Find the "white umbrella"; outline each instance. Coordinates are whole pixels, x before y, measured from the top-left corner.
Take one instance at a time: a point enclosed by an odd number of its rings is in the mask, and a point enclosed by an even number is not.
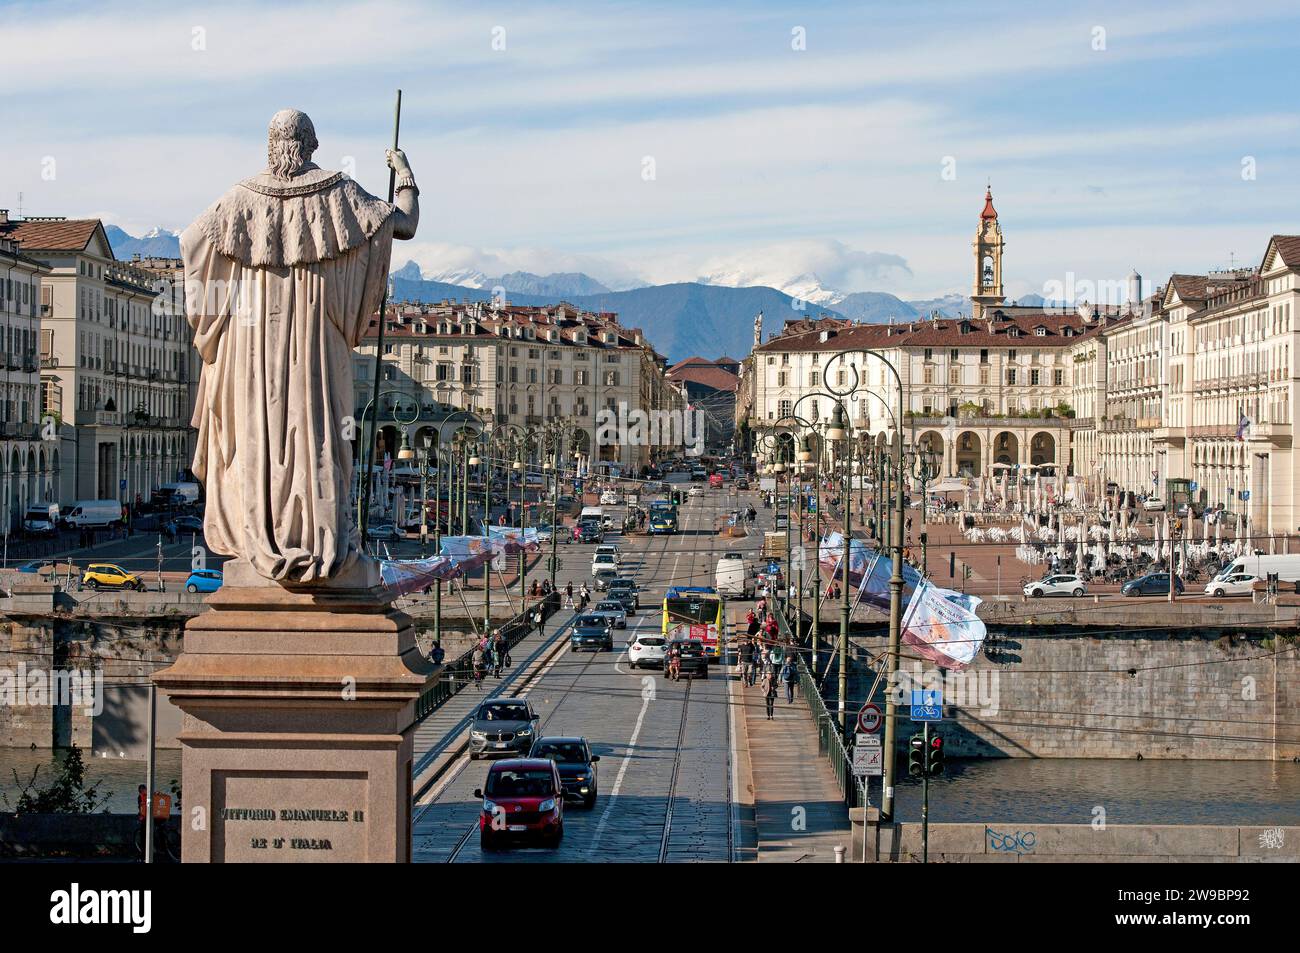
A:
[[[1087,539],[1087,519],[1086,510],[1081,514],[1080,527],[1080,542],[1077,550],[1076,573],[1082,577],[1084,569],[1084,551]]]

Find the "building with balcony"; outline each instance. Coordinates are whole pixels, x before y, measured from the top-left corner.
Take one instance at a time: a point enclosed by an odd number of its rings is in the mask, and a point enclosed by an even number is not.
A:
[[[55,419],[42,426],[40,370],[37,352],[41,326],[40,296],[42,279],[51,270],[47,264],[25,253],[17,242],[3,231],[8,222],[8,210],[0,210],[0,386],[4,389],[0,405],[0,505],[4,514],[3,531],[10,532],[19,526],[28,503],[56,501],[55,490],[61,466],[58,423]]]
[[[597,413],[607,409],[618,415],[620,408],[682,412],[681,396],[665,377],[665,362],[637,329],[622,327],[614,314],[585,312],[563,303],[547,308],[446,301],[436,304],[402,303],[387,308],[379,412],[364,419],[367,426],[376,418],[381,429],[380,454],[398,450],[403,429],[417,443],[427,436],[446,440],[461,423],[448,415],[455,410],[469,410],[489,424],[512,424],[522,428],[539,427],[556,419],[572,426],[577,448],[590,459],[642,467],[668,448],[666,444],[600,442]],[[355,354],[357,422],[374,394],[378,322],[377,318]],[[416,419],[406,426],[393,419],[394,408],[402,420]]]
[[[31,218],[16,220],[5,217],[0,234],[17,242],[23,253],[48,267],[41,277],[39,363],[42,415],[62,423],[58,452],[58,475],[52,492],[61,503],[84,498],[148,499],[154,487],[185,476],[192,458],[192,396],[186,370],[192,349],[188,326],[178,303],[184,286],[174,281],[180,262],[156,263],[153,269],[115,259],[99,219]]]

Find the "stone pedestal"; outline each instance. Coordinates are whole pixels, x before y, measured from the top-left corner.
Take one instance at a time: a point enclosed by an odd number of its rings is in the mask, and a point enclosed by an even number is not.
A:
[[[207,599],[209,609],[186,625],[183,655],[153,678],[182,711],[183,862],[407,862],[411,857],[411,768],[416,702],[438,670],[416,648],[410,618],[393,608],[382,587],[295,591],[261,582],[234,566],[223,587]]]

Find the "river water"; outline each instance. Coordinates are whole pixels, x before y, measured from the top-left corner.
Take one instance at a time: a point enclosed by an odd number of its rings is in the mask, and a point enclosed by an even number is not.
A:
[[[100,780],[99,794],[111,796],[102,809],[112,813],[136,813],[137,787],[146,781],[145,762],[95,757],[83,750],[87,786]],[[0,800],[0,810],[10,809],[22,787],[14,775],[25,782],[30,778],[33,770],[40,766],[36,788],[46,788],[57,773],[56,761],[63,756],[46,751],[0,748],[0,789],[8,798],[11,805],[8,809]],[[179,749],[161,749],[156,753],[155,790],[168,793],[173,779],[180,781],[181,757]]]
[[[948,761],[945,775],[930,781],[930,820],[936,822],[1091,823],[1096,807],[1103,807],[1108,824],[1192,824],[1266,826],[1300,825],[1300,764],[1289,762],[1059,759],[972,759]],[[904,777],[896,789],[895,815],[899,820],[920,821],[922,797],[920,781]],[[870,803],[880,804],[880,779],[872,778]]]

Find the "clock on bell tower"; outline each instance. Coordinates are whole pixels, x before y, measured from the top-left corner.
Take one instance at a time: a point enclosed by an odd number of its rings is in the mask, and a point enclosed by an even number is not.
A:
[[[996,210],[992,204],[991,185],[986,191],[985,202],[973,244],[975,261],[975,278],[972,299],[975,317],[982,317],[985,309],[1001,304],[1004,300],[1002,280],[1002,259],[1004,242]]]

